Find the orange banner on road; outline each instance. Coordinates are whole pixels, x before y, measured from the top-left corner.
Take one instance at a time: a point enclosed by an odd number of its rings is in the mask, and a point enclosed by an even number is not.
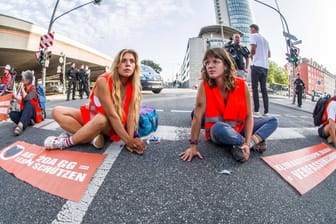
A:
[[[263,157],[262,158],[265,162],[277,172],[291,185],[302,195],[312,189],[322,181],[336,169],[336,150],[326,144],[322,143],[321,144],[286,153],[271,156]]]
[[[60,150],[47,151],[43,147],[27,143],[22,141],[18,141],[0,151],[0,167],[1,167],[8,172],[13,174],[18,178],[42,190],[69,200],[80,201],[81,198],[98,166],[100,165],[106,156],[105,154],[97,154]]]
[[[9,94],[5,94],[7,95],[0,96],[0,121],[3,120],[7,120],[8,118],[8,114],[13,94],[11,93]]]

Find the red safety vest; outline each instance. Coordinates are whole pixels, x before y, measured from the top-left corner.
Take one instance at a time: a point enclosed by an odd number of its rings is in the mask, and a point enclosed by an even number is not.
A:
[[[27,94],[29,94],[34,88],[35,92],[35,97],[29,101],[34,106],[36,115],[35,116],[35,121],[36,123],[40,123],[43,119],[43,112],[40,106],[38,98],[37,91],[34,85],[30,84],[32,85],[27,86]],[[22,112],[23,108],[23,97],[20,102],[20,109]]]
[[[89,97],[89,101],[80,107],[82,117],[84,124],[85,124],[94,117],[97,113],[106,114],[103,108],[98,99],[94,94],[94,92],[96,88],[96,84],[95,84],[92,89],[91,93]],[[126,125],[128,114],[130,101],[133,94],[132,85],[131,81],[128,81],[126,85],[126,95],[123,104],[123,108],[124,112],[121,121],[124,126]],[[107,73],[105,73],[101,75],[97,78],[105,78],[109,86],[110,94],[111,97],[113,88],[111,75]],[[119,141],[120,137],[112,130],[111,129],[110,138],[113,141]]]
[[[9,86],[10,88],[13,83],[13,79],[11,73],[9,73],[5,75],[1,78],[1,84],[7,85],[5,84],[7,84],[7,80],[10,80],[8,88]]]
[[[224,100],[217,86],[211,88],[208,83],[204,82],[205,93],[206,95],[206,102],[205,121],[204,125],[205,129],[205,136],[208,140],[210,137],[210,129],[216,122],[221,121],[229,124],[235,130],[240,133],[245,126],[245,122],[247,114],[247,105],[245,91],[245,82],[243,79],[236,77],[235,79],[236,85],[235,89],[228,93],[226,106],[224,103]]]

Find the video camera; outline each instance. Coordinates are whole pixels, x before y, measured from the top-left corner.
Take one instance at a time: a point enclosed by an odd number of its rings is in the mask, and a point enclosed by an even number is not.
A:
[[[224,47],[228,52],[232,53],[233,49],[233,38],[231,35],[230,40],[230,41],[225,44]]]

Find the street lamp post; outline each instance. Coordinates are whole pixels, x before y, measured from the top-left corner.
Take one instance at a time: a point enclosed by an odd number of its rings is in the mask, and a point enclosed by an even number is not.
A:
[[[74,8],[68,11],[67,11],[60,15],[55,18],[55,13],[58,6],[60,0],[57,0],[53,11],[52,16],[49,23],[48,29],[48,33],[50,33],[52,28],[53,23],[59,18],[75,10],[92,3],[96,4],[100,4],[102,0],[94,0],[81,5]],[[46,73],[46,68],[47,68],[49,63],[49,59],[46,54],[48,48],[44,48],[43,50],[43,54],[44,62],[42,65],[42,84],[44,92],[45,92]]]

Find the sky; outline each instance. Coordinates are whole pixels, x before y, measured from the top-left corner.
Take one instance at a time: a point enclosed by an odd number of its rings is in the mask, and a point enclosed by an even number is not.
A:
[[[202,27],[216,24],[214,5],[213,0],[103,0],[100,5],[90,4],[61,17],[53,23],[52,31],[78,41],[113,58],[122,48],[131,48],[137,51],[141,60],[145,59],[152,60],[163,68],[161,73],[166,80],[171,80],[183,61],[189,38],[197,37]],[[296,46],[300,48],[300,56],[310,58],[326,68],[331,74],[336,74],[336,64],[333,58],[336,48],[333,41],[336,17],[336,1],[332,0],[278,0],[279,8],[287,22],[290,33],[296,36],[303,43]],[[272,55],[271,60],[282,66],[286,63],[286,45],[281,22],[279,14],[274,10],[254,1],[250,0],[251,9],[254,16],[254,22],[259,25],[260,33],[268,39]],[[47,29],[57,0],[36,0],[32,1],[22,0],[12,0],[9,5],[7,1],[0,1],[0,13],[28,21]],[[75,7],[87,3],[91,0],[60,0],[55,15],[55,17]],[[275,8],[275,0],[260,0]]]

